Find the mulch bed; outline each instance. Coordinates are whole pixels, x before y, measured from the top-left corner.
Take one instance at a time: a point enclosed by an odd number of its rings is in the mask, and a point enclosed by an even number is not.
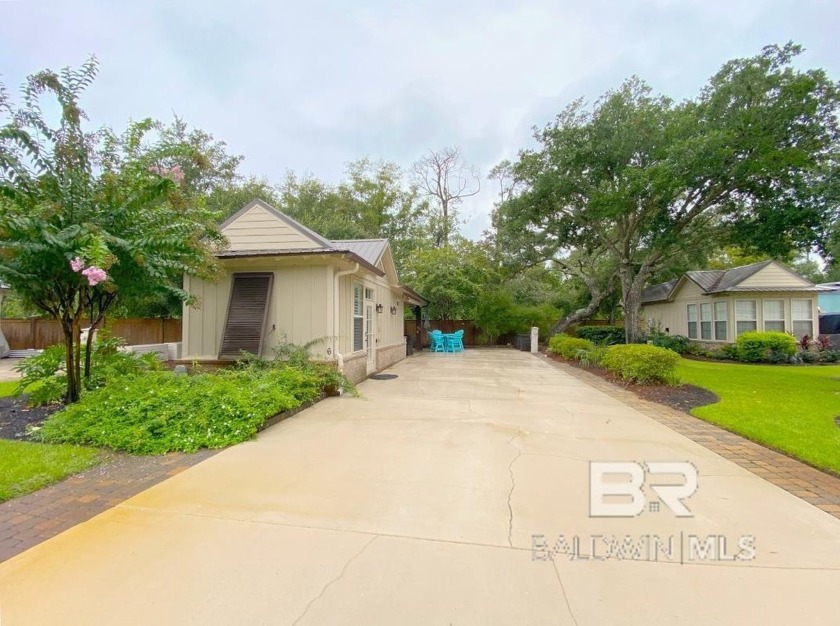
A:
[[[34,426],[39,426],[53,413],[61,408],[60,404],[37,407],[27,407],[25,395],[20,397],[6,397],[0,398],[0,438],[22,441],[30,440],[29,429]]]
[[[601,367],[593,366],[586,368],[582,367],[579,362],[565,359],[550,353],[545,353],[550,359],[573,366],[598,376],[615,385],[630,391],[642,399],[658,403],[688,413],[694,408],[718,402],[720,398],[711,391],[689,384],[683,384],[675,387],[657,384],[641,384],[624,380]]]

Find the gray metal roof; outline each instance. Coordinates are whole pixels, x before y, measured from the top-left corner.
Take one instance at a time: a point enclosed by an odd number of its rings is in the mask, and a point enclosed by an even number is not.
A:
[[[754,287],[743,287],[739,286],[743,281],[775,261],[768,260],[725,270],[714,270],[692,271],[686,272],[685,277],[696,283],[706,294],[734,292],[789,291],[823,291],[815,285],[790,286],[780,287],[776,290],[772,286]],[[679,280],[674,280],[648,287],[642,291],[642,303],[647,304],[669,300],[673,290],[677,287]],[[792,271],[780,264],[779,265],[791,273],[796,274]]]
[[[642,304],[649,304],[655,302],[666,301],[675,287],[679,283],[680,279],[673,279],[673,280],[663,283],[647,287],[642,292]]]
[[[374,266],[378,263],[388,244],[387,239],[356,239],[352,240],[334,240],[331,242],[334,248],[338,250],[352,252]]]

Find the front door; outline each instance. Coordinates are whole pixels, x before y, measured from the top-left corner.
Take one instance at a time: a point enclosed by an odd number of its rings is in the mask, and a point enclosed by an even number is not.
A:
[[[374,322],[374,304],[371,302],[366,302],[365,313],[365,338],[366,360],[366,370],[368,375],[374,372],[376,368],[376,360]]]

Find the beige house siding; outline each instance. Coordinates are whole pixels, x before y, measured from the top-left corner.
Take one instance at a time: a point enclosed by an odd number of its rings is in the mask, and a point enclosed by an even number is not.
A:
[[[255,205],[224,228],[222,232],[227,238],[229,242],[228,251],[241,251],[275,249],[297,250],[302,249],[319,248],[323,246],[284,222],[261,206]]]
[[[183,358],[213,360],[217,358],[223,334],[231,292],[232,276],[237,273],[272,272],[273,281],[261,354],[270,358],[278,344],[285,341],[297,345],[310,344],[309,351],[313,358],[328,361],[342,359],[345,373],[355,382],[367,376],[371,369],[381,370],[406,356],[403,332],[403,289],[397,285],[398,278],[389,247],[385,246],[378,262],[371,259],[358,263],[347,258],[328,241],[256,199],[223,224],[222,231],[229,241],[228,251],[247,254],[221,259],[225,274],[217,283],[211,283],[189,277],[185,278],[185,288],[199,298],[196,306],[183,308]],[[371,293],[371,299],[364,302],[372,307],[375,363],[368,364],[366,349],[353,352],[353,286],[356,282]],[[283,252],[305,250],[306,254],[268,256],[269,251]],[[344,272],[355,267],[355,272],[336,278],[336,272]],[[376,262],[383,276],[366,263]],[[263,251],[262,255],[250,256],[250,251]],[[381,305],[382,311],[376,312],[376,305]]]
[[[713,316],[712,321],[712,339],[701,339],[699,323],[699,305],[698,309],[698,336],[696,340],[706,343],[723,343],[724,340],[714,338],[714,302],[727,302],[727,336],[725,342],[734,342],[736,338],[736,302],[743,300],[756,302],[756,326],[758,330],[764,330],[764,300],[782,300],[784,308],[785,332],[793,332],[792,306],[791,301],[796,300],[809,300],[811,304],[813,335],[817,322],[816,304],[817,306],[816,292],[793,292],[779,291],[730,293],[710,296],[704,295],[700,289],[680,289],[672,302],[646,305],[643,310],[643,318],[649,323],[658,324],[663,333],[667,327],[669,334],[688,336],[687,304],[711,303]],[[688,281],[684,287],[694,284]]]
[[[775,264],[771,263],[740,283],[739,287],[761,288],[762,287],[774,288],[810,286],[811,283],[801,278],[794,275],[790,272]]]
[[[231,277],[226,274],[217,282],[208,282],[194,277],[186,276],[184,280],[184,289],[198,298],[195,307],[184,305],[182,315],[182,332],[183,342],[182,353],[186,358],[209,359],[217,358],[227,312],[231,283]]]

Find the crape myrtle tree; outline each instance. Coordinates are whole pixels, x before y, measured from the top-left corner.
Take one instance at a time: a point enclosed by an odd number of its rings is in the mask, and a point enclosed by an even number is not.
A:
[[[224,242],[214,216],[181,189],[189,172],[179,163],[197,163],[191,156],[192,147],[165,137],[150,145],[149,139],[156,125],[149,120],[133,124],[120,136],[107,128],[89,132],[83,128],[86,117],[79,105],[79,98],[97,75],[97,63],[93,57],[77,69],[66,68],[60,72],[43,71],[29,77],[23,87],[20,107],[14,107],[4,91],[0,91],[0,110],[6,119],[0,129],[0,278],[29,303],[59,321],[63,332],[68,386],[65,399],[68,403],[78,400],[82,386],[80,327],[89,324],[87,356],[94,329],[119,298],[151,293],[171,294],[185,302],[192,297],[181,288],[181,276],[186,273],[211,278],[216,268],[213,250]],[[57,122],[51,123],[40,102],[43,96],[54,96],[58,106]],[[90,375],[90,360],[86,360],[84,374]]]
[[[579,100],[562,112],[553,123],[535,133],[539,149],[522,151],[512,167],[520,188],[498,211],[517,225],[521,237],[595,259],[613,257],[622,295],[627,341],[641,340],[641,292],[646,283],[675,260],[704,249],[731,243],[751,252],[778,257],[794,249],[825,249],[827,231],[836,220],[836,204],[838,137],[838,87],[821,69],[799,70],[792,65],[800,50],[799,45],[767,46],[758,56],[727,62],[695,99],[677,103],[664,96],[653,96],[649,87],[634,77],[589,107]]]

